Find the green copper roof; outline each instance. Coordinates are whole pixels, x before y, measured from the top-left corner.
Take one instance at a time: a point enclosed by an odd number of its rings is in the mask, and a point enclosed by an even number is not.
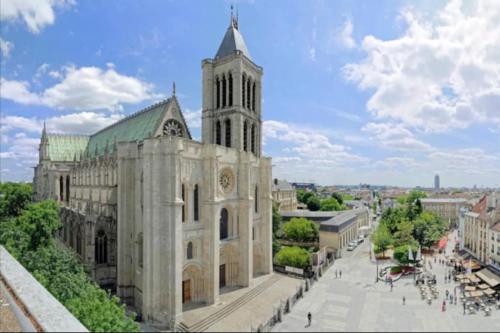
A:
[[[84,151],[87,146],[89,140],[89,136],[76,135],[48,134],[47,135],[48,142],[49,144],[48,148],[49,156],[50,160],[55,161],[73,161],[76,153],[77,160],[79,160],[81,151]]]
[[[97,155],[103,155],[107,144],[110,152],[112,152],[114,143],[136,141],[140,141],[152,136],[160,124],[159,123],[162,119],[167,109],[167,107],[171,99],[166,100],[151,106],[143,110],[129,116],[107,127],[92,135],[89,140],[87,148],[90,157],[95,157],[97,148]]]

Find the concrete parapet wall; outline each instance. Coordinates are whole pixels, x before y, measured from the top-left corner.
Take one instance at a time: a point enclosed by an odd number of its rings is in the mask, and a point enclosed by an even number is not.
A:
[[[51,294],[2,246],[0,246],[0,276],[5,283],[14,294],[15,298],[20,301],[31,317],[41,327],[44,332],[89,332],[86,328]]]

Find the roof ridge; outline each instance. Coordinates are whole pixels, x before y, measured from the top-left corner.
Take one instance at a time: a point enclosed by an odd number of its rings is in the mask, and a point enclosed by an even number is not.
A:
[[[171,100],[171,97],[168,98],[159,102],[146,107],[121,119],[114,123],[106,127],[105,127],[98,131],[90,135],[90,137],[94,136],[104,131],[124,122],[131,119],[136,117],[153,109],[159,106],[164,104],[168,104]]]
[[[47,136],[54,136],[71,137],[85,137],[89,138],[90,136],[90,135],[74,133],[65,133],[51,132],[47,132]]]

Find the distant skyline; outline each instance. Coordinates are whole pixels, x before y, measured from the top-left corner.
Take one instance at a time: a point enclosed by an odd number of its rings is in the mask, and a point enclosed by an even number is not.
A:
[[[264,68],[263,99],[264,153],[273,158],[273,177],[291,181],[341,185],[363,183],[410,187],[433,187],[435,174],[439,174],[441,187],[500,187],[500,15],[499,1],[362,1],[196,1],[153,1],[1,0],[1,80],[0,97],[1,121],[0,154],[1,180],[31,180],[38,157],[38,146],[44,120],[50,132],[89,134],[170,95],[175,80],[178,97],[194,138],[199,140],[201,127],[201,60],[214,56],[228,26],[231,2],[238,8],[239,27],[254,62]]]

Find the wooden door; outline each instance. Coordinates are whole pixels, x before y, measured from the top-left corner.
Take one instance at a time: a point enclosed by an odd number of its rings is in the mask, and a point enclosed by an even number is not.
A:
[[[226,286],[226,268],[225,264],[221,265],[220,266],[220,272],[219,276],[220,282],[220,288],[222,288]]]
[[[191,285],[190,280],[184,280],[183,283],[182,288],[183,286],[182,292],[183,290],[183,303],[187,303],[191,301],[191,293],[190,288],[191,290]]]

